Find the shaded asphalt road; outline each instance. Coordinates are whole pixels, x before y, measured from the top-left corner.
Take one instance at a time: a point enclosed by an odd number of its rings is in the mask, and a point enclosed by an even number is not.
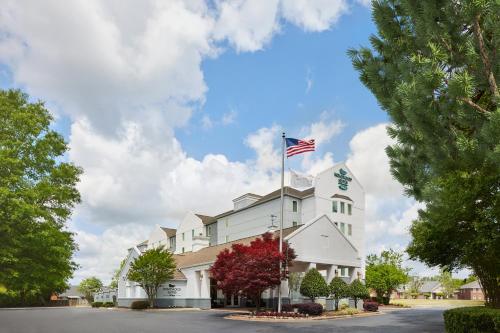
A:
[[[36,309],[16,309],[12,310],[0,309],[0,333],[65,333],[69,332],[82,333],[148,333],[152,332],[171,333],[227,333],[250,332],[266,333],[275,332],[299,333],[318,332],[382,332],[386,333],[397,332],[444,332],[444,327],[442,314],[443,310],[438,308],[426,309],[405,309],[393,311],[376,316],[307,322],[277,323],[239,321],[223,319],[227,312],[210,310],[202,311],[160,312],[153,312],[133,311],[122,309],[115,310],[84,308],[41,308]]]

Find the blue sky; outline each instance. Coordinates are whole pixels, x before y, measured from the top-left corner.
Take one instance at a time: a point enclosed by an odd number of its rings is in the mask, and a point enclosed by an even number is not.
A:
[[[232,159],[250,159],[253,152],[242,145],[241,136],[277,122],[285,128],[291,136],[298,136],[301,125],[317,120],[323,111],[331,112],[333,116],[342,120],[346,126],[343,132],[325,148],[333,152],[337,159],[344,160],[348,151],[348,142],[356,132],[371,125],[387,121],[387,115],[380,110],[374,97],[360,82],[346,53],[348,48],[368,44],[369,35],[375,32],[375,28],[370,18],[371,12],[366,8],[358,5],[334,27],[321,33],[308,32],[288,23],[283,24],[281,33],[274,37],[272,43],[262,50],[252,53],[239,53],[230,48],[218,58],[205,60],[202,66],[209,91],[206,95],[206,103],[196,112],[202,115],[208,114],[212,118],[218,119],[231,110],[237,111],[237,118],[233,126],[213,128],[209,130],[200,130],[200,124],[195,117],[188,127],[178,130],[178,136],[187,152],[198,158],[209,152],[213,152],[215,147]],[[312,80],[311,88],[307,91],[307,79]],[[237,139],[228,141],[228,137]]]
[[[366,246],[369,253],[391,248],[403,251],[409,240],[408,228],[421,205],[403,195],[401,186],[391,177],[384,149],[391,141],[384,130],[389,120],[372,95],[360,82],[346,53],[348,48],[368,45],[369,36],[375,32],[370,9],[363,1],[237,0],[219,0],[208,5],[202,0],[143,1],[141,8],[133,2],[116,5],[110,2],[81,0],[68,5],[56,2],[23,4],[10,2],[0,10],[0,87],[20,88],[29,93],[33,100],[43,99],[57,120],[52,126],[64,135],[70,147],[65,159],[85,168],[78,187],[83,198],[68,225],[81,249],[74,257],[80,267],[72,282],[94,275],[107,280],[130,246],[146,238],[155,224],[174,227],[188,210],[212,214],[228,209],[233,198],[246,192],[264,193],[274,190],[279,182],[279,140],[283,129],[292,137],[315,137],[319,149],[310,156],[291,159],[287,165],[301,172],[313,174],[339,161],[346,161],[367,191],[366,224]],[[413,263],[416,273],[430,274],[436,271]]]

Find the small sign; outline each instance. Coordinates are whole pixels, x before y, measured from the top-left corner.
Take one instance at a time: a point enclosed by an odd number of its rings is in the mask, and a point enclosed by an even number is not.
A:
[[[346,191],[348,189],[348,185],[351,180],[352,182],[352,178],[347,176],[347,171],[346,171],[341,168],[337,174],[335,171],[334,176],[338,178],[338,185],[339,189]]]
[[[162,288],[166,293],[167,296],[176,296],[180,293],[181,289],[182,288],[177,287],[173,284],[169,283],[168,286],[169,287],[164,287]]]

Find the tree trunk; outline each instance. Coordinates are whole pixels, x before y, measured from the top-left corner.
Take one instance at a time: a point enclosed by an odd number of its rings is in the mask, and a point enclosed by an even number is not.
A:
[[[353,298],[355,307],[357,310],[357,306],[358,298],[356,297]]]
[[[483,290],[486,305],[490,307],[496,308],[500,308],[500,292],[499,279],[494,271],[492,272],[489,271],[488,268],[484,269],[483,267],[475,267],[474,271],[479,280],[480,283]]]
[[[339,298],[335,298],[335,302],[334,300],[335,304],[335,311],[338,311]]]

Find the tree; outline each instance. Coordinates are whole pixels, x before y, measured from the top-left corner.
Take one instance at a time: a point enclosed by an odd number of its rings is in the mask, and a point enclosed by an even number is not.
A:
[[[280,274],[280,261],[289,267],[295,257],[294,249],[288,247],[287,243],[283,241],[283,253],[279,253],[279,238],[273,238],[272,233],[266,233],[252,241],[249,245],[237,244],[233,244],[230,249],[225,249],[219,253],[215,262],[210,270],[213,278],[217,281],[217,287],[223,291],[225,295],[230,295],[241,294],[253,300],[257,308],[260,308],[261,295],[266,289],[273,288],[279,285],[285,274]]]
[[[374,94],[383,110],[390,115],[392,122],[387,131],[396,142],[386,149],[393,176],[405,187],[406,193],[426,204],[410,229],[412,240],[407,249],[411,259],[418,259],[431,266],[438,266],[451,270],[464,267],[472,268],[483,286],[488,305],[500,308],[500,289],[499,285],[500,267],[500,231],[498,222],[500,207],[500,107],[500,94],[497,83],[500,67],[497,51],[500,45],[500,2],[493,0],[464,1],[406,0],[381,0],[373,2],[373,18],[378,28],[378,35],[370,38],[372,49],[364,48],[349,51],[354,67],[359,71],[361,80]]]
[[[329,285],[329,291],[331,295],[334,299],[335,305],[335,311],[338,311],[338,307],[339,301],[341,298],[348,297],[349,295],[349,285],[339,277],[335,276],[331,281]]]
[[[61,292],[69,288],[67,283],[77,266],[71,259],[76,249],[72,233],[66,230],[65,223],[70,216],[73,208],[81,199],[76,187],[82,170],[72,164],[61,161],[68,148],[64,138],[50,128],[52,117],[42,102],[30,103],[27,95],[17,90],[0,91],[0,284],[6,288],[11,298],[10,303],[24,305],[45,303],[53,292]]]
[[[305,296],[310,298],[313,303],[317,297],[328,296],[329,292],[328,286],[324,278],[317,269],[313,268],[308,270],[301,282],[300,289],[300,293]]]
[[[422,286],[423,286],[424,282],[424,280],[419,278],[420,277],[412,277],[409,283],[409,293],[412,298],[416,298],[419,294]]]
[[[368,288],[358,279],[354,279],[349,286],[347,296],[351,297],[354,300],[355,308],[357,308],[357,303],[359,299],[364,299],[369,297],[369,293]],[[337,306],[339,304],[336,304],[336,308]]]
[[[94,300],[94,293],[95,293],[102,289],[103,285],[103,283],[96,277],[91,277],[85,279],[81,281],[78,287],[78,290],[82,293],[83,293],[86,299],[91,304]]]
[[[155,302],[158,290],[161,285],[174,277],[174,273],[176,268],[176,264],[171,252],[165,250],[163,246],[160,246],[155,248],[147,250],[140,256],[136,258],[132,262],[127,276],[129,280],[133,281],[139,284],[147,294],[148,300],[151,308],[155,307]]]
[[[440,276],[439,274],[438,280],[440,283],[442,288],[443,296],[446,298],[452,297],[454,294],[455,290],[459,289],[459,288],[462,284],[463,280],[459,279],[454,279],[452,276],[451,272],[444,270],[442,270]]]
[[[119,268],[114,271],[112,279],[109,286],[112,289],[116,289],[118,288],[118,284],[119,276],[121,271],[125,265],[126,261],[126,258],[120,262]]]
[[[366,263],[366,286],[375,290],[380,301],[388,305],[391,294],[398,286],[407,282],[408,278],[407,274],[408,270],[402,267],[402,260],[403,262],[402,254],[396,252],[392,250],[382,251],[380,256],[373,254],[367,256]]]

